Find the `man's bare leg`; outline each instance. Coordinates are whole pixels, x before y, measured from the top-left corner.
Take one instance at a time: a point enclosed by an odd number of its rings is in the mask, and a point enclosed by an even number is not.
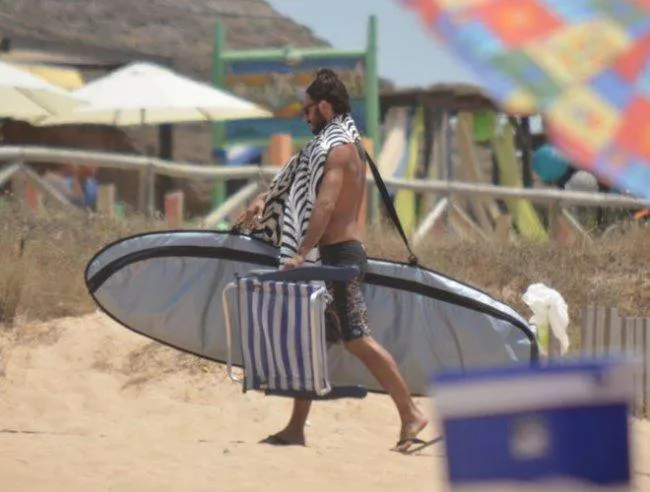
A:
[[[415,438],[422,429],[428,424],[428,420],[416,406],[391,354],[371,337],[367,336],[345,343],[346,348],[366,366],[384,389],[389,393],[396,405],[401,420],[400,441]],[[311,400],[304,400],[294,399],[292,414],[286,427],[276,434],[267,438],[266,442],[277,444],[291,444],[304,445],[306,441],[305,436],[305,427],[311,406]],[[400,451],[406,451],[412,443],[406,441],[395,449]]]
[[[305,445],[306,440],[304,430],[311,406],[311,400],[306,400],[294,399],[292,414],[286,427],[281,431],[266,439],[265,441],[274,444],[286,444]]]
[[[346,349],[360,360],[370,371],[384,389],[389,393],[396,405],[401,421],[400,441],[416,438],[419,432],[428,424],[428,420],[415,404],[405,382],[398,369],[396,362],[389,352],[371,337],[367,336],[345,343]],[[399,445],[396,449],[400,451],[406,451],[412,443],[407,441]]]

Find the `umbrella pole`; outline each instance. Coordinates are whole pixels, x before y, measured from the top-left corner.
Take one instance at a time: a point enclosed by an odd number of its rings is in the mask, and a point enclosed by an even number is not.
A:
[[[159,136],[159,156],[162,160],[169,161],[173,161],[174,152],[173,151],[174,144],[173,139],[173,125],[169,124],[163,124],[159,126],[158,134]],[[164,209],[164,197],[166,193],[171,191],[173,186],[173,180],[171,177],[160,175],[155,178],[157,193],[155,203],[156,209],[160,210]]]
[[[156,176],[153,165],[149,164],[147,171],[147,183],[148,187],[147,194],[147,215],[150,219],[154,218],[155,213],[156,209],[155,204],[155,186]]]
[[[147,160],[146,168],[140,171],[139,184],[139,190],[138,205],[141,212],[149,219],[153,219],[155,212],[155,182],[156,176],[153,163],[149,161],[155,157],[155,152],[149,152],[149,146],[145,144],[145,156]],[[146,113],[144,109],[140,109],[140,127],[142,128],[146,123]]]
[[[164,160],[173,161],[173,126],[170,124],[162,124],[159,128],[159,149],[160,147],[159,157]]]

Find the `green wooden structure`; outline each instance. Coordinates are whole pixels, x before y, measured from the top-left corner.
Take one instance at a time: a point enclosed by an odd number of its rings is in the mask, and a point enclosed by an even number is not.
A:
[[[338,64],[356,60],[363,62],[363,87],[359,87],[363,102],[363,114],[355,115],[357,120],[361,117],[363,121],[359,122],[365,137],[372,139],[376,154],[380,148],[379,78],[377,71],[377,18],[371,15],[368,20],[367,33],[367,44],[364,50],[342,50],[327,48],[296,48],[292,47],[258,50],[228,50],[225,41],[225,28],[221,22],[215,22],[212,73],[213,86],[230,91],[227,80],[231,67],[244,64],[262,66],[266,64],[282,70],[292,71],[292,67],[303,67],[295,70],[315,72],[318,67],[330,67],[336,70]],[[247,138],[228,135],[228,126],[232,123],[215,123],[213,133],[213,150],[218,152],[228,145],[243,143],[266,146],[270,134],[265,134],[263,130],[257,135]],[[216,207],[225,200],[225,183],[220,183],[216,186],[213,198],[213,206]],[[309,139],[304,135],[298,135],[290,130],[282,133],[291,133],[297,145],[304,143]],[[263,98],[248,97],[254,101],[265,105]],[[290,121],[279,117],[278,122]],[[293,102],[295,112],[297,102]]]

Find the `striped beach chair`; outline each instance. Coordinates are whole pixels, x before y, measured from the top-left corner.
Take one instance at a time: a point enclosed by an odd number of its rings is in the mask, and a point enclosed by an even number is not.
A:
[[[259,390],[271,395],[317,399],[327,399],[349,397],[363,398],[366,394],[365,388],[356,386],[332,388],[328,375],[324,312],[330,299],[323,281],[344,281],[352,278],[359,272],[354,268],[308,267],[281,271],[250,273],[229,284],[224,291],[223,298],[228,345],[228,373],[231,379],[242,382],[244,390]],[[228,293],[233,290],[237,291],[239,337],[244,373],[243,381],[239,380],[232,372],[232,327],[228,306]]]

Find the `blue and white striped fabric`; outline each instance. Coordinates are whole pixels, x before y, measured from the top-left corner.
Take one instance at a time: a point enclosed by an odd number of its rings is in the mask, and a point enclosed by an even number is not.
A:
[[[328,377],[325,334],[324,312],[326,304],[326,291],[322,284],[269,281],[261,282],[253,278],[243,278],[238,281],[241,338],[244,364],[244,391],[251,389],[290,391],[314,393],[319,396],[327,394],[331,389]]]

